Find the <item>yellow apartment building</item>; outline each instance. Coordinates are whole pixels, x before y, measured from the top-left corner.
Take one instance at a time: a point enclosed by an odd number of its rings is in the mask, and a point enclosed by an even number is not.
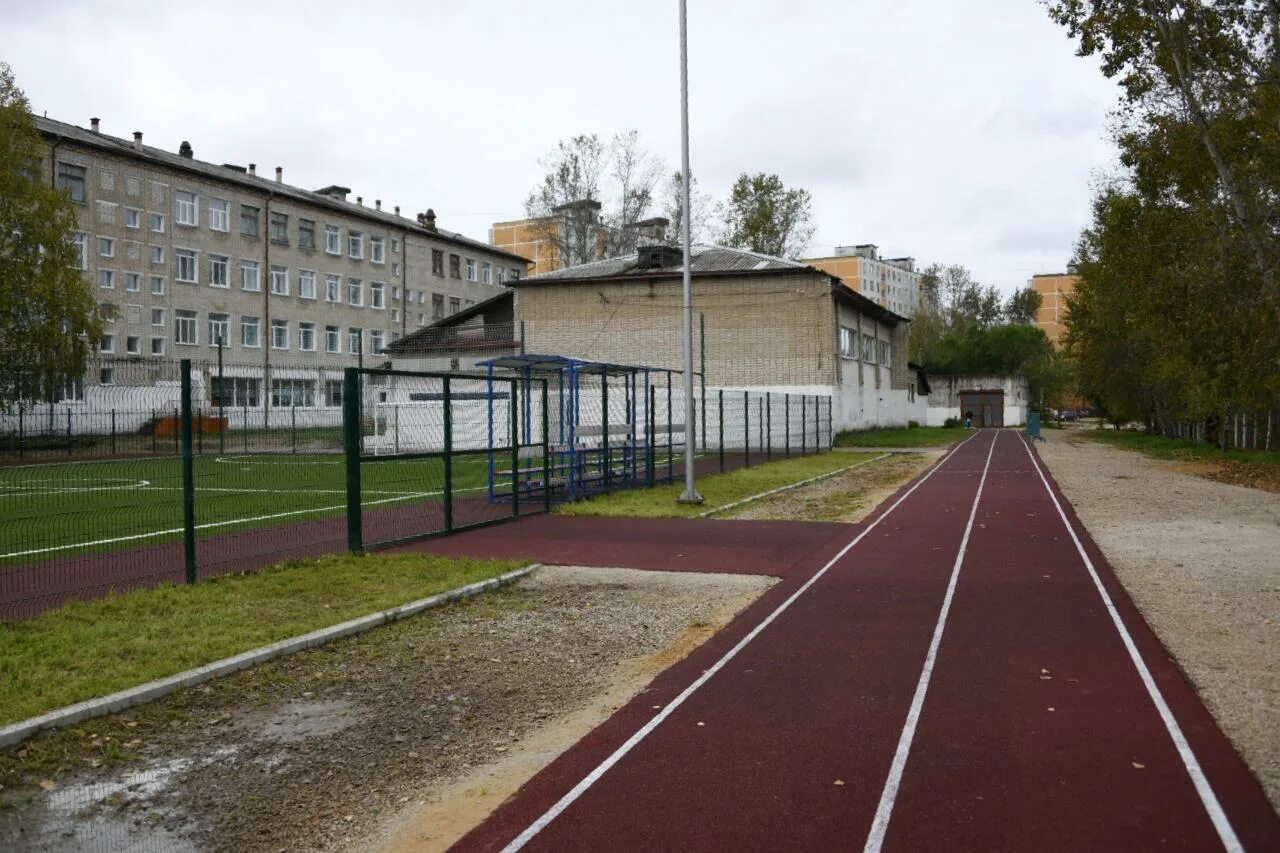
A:
[[[854,246],[836,246],[834,255],[804,259],[802,262],[842,279],[847,287],[901,316],[912,317],[918,309],[921,274],[915,270],[914,259],[909,257],[886,259],[879,258],[878,247],[873,244],[862,244]]]
[[[555,207],[553,216],[497,222],[490,227],[490,245],[503,251],[523,256],[530,261],[529,276],[558,270],[565,266],[559,248],[565,241],[562,235],[568,230],[571,238],[594,243],[590,260],[600,260],[609,256],[612,242],[615,252],[620,245],[626,254],[632,252],[637,243],[661,242],[669,224],[667,218],[655,217],[630,224],[620,233],[599,221],[601,203],[590,198]],[[630,232],[634,232],[630,240],[611,239]]]
[[[1073,292],[1080,277],[1069,267],[1067,273],[1040,274],[1034,275],[1030,281],[1030,286],[1042,296],[1042,302],[1035,319],[1037,327],[1041,328],[1054,346],[1060,348],[1066,331],[1065,320],[1068,309],[1068,298]]]

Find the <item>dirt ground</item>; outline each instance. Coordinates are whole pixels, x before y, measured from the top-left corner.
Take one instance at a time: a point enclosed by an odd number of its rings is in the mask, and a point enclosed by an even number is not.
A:
[[[901,452],[803,487],[746,505],[716,517],[739,519],[827,521],[854,523],[861,521],[874,508],[903,484],[932,464],[945,451],[933,449],[917,452]]]
[[[768,577],[546,567],[512,587],[287,658],[122,713],[42,735],[0,755],[0,850],[341,850],[386,846],[412,851],[444,848],[527,778],[645,686],[657,673],[692,650],[774,582]]]
[[[1046,431],[1047,443],[1040,446],[1043,458],[1133,599],[1263,785],[1274,806],[1280,806],[1280,494],[1206,479],[1201,469],[1117,449],[1064,432]]]

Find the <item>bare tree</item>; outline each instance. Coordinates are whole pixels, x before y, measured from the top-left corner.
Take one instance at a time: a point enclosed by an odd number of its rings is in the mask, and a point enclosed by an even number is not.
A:
[[[613,206],[605,213],[604,253],[606,257],[618,257],[635,251],[641,234],[635,225],[648,217],[654,204],[655,194],[664,166],[656,157],[639,146],[637,130],[615,135],[609,150],[610,174],[613,180]]]
[[[675,245],[680,245],[683,239],[682,228],[683,216],[681,195],[683,187],[682,173],[677,171],[672,173],[665,186],[662,207],[662,214],[668,221],[665,237],[666,242]],[[708,238],[710,227],[710,219],[714,211],[714,203],[709,195],[701,191],[696,176],[691,179],[690,190],[691,215],[690,220],[690,234],[692,243],[696,244]]]

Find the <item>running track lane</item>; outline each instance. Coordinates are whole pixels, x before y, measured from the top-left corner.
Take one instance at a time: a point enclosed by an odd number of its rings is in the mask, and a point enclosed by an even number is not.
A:
[[[787,580],[534,778],[458,845],[459,849],[499,850],[525,831],[525,849],[875,849],[881,839],[887,849],[1222,849],[1222,841],[1025,447],[1014,433],[982,432],[960,447],[874,524],[869,533],[808,588]],[[1081,532],[1083,545],[1222,807],[1230,829],[1248,849],[1274,849],[1280,838],[1280,819],[1120,589],[1096,549]],[[932,676],[921,695],[922,673],[953,576],[957,581]],[[901,787],[884,809],[886,782],[906,739]],[[902,734],[914,698],[922,695],[921,714],[909,740]],[[754,628],[759,633],[726,662],[717,663]],[[756,627],[798,590],[801,594],[762,629]],[[888,832],[877,841],[871,829],[879,811]],[[973,512],[968,554],[959,553]],[[684,691],[686,699],[672,711],[664,707]],[[566,805],[563,798],[576,784],[579,795]],[[629,738],[633,746],[618,759],[616,752]],[[546,822],[531,836],[526,830],[541,818]]]

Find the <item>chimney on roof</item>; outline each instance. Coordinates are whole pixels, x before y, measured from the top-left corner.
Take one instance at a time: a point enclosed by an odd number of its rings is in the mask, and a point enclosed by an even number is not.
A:
[[[96,133],[100,133],[100,119],[97,117],[92,117],[90,121],[91,123],[91,128],[92,132]]]
[[[134,137],[133,147],[137,150],[141,150],[142,146],[143,136],[143,131],[135,131],[133,135]]]
[[[178,152],[180,156],[189,159],[193,159],[193,149],[189,142],[190,141],[183,140],[181,144]]]
[[[381,211],[381,200],[379,199],[375,201],[375,209],[379,211]]]
[[[394,209],[394,212],[397,217],[401,216],[400,215],[400,206],[396,205]]]
[[[256,163],[248,163],[248,174],[252,176],[256,176]]]
[[[348,188],[336,185],[331,185],[319,189],[315,191],[317,194],[338,200],[345,201],[350,189]]]
[[[359,206],[363,206],[363,197],[361,196],[356,196],[356,201]]]
[[[437,231],[436,216],[434,210],[429,208],[423,216],[423,223],[426,228],[431,231]]]
[[[283,167],[277,166],[275,170],[276,176],[276,182],[283,182]]]

